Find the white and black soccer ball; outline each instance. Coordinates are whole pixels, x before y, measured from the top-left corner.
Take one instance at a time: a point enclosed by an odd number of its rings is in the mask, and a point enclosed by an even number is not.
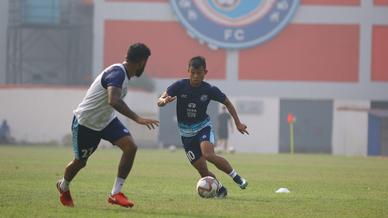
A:
[[[211,198],[215,197],[219,188],[219,184],[218,180],[210,176],[208,176],[201,178],[197,183],[197,184],[196,188],[199,195],[200,196],[204,198]]]

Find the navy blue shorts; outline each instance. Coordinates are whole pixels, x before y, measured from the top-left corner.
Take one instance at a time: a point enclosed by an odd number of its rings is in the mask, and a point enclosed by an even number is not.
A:
[[[192,164],[202,156],[201,148],[200,147],[200,143],[204,141],[208,141],[214,145],[215,141],[215,137],[212,129],[209,125],[198,132],[195,136],[191,137],[181,137],[182,142],[186,153],[186,155],[191,164]]]
[[[117,117],[110,122],[107,127],[100,131],[96,131],[81,125],[78,121],[74,115],[72,125],[72,145],[74,154],[76,159],[81,160],[86,160],[96,149],[101,139],[107,140],[113,144],[117,140],[125,136],[130,136],[128,129],[121,123]]]

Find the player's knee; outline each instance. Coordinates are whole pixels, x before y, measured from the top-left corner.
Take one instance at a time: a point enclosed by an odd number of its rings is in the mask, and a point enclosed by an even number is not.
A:
[[[125,145],[123,149],[123,152],[126,153],[133,153],[137,151],[137,145],[134,143],[129,143]]]

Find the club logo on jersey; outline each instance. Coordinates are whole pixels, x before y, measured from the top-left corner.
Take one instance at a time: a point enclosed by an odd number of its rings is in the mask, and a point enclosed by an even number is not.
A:
[[[208,100],[208,95],[201,95],[200,97],[200,101],[204,102]]]
[[[191,37],[198,38],[201,43],[207,43],[210,48],[217,48],[238,49],[251,47],[264,42],[272,38],[276,35],[289,23],[293,16],[299,5],[299,0],[170,0],[171,4],[179,20],[187,30]]]
[[[183,98],[187,98],[187,94],[183,94],[179,97]]]

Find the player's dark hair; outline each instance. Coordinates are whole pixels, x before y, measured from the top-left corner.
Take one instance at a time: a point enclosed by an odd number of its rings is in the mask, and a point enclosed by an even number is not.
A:
[[[204,57],[202,56],[196,56],[192,58],[191,58],[189,62],[189,67],[188,65],[189,69],[191,67],[195,69],[198,69],[202,67],[205,69],[206,69],[206,61]]]
[[[151,54],[151,52],[150,50],[145,44],[141,43],[136,43],[134,44],[133,44],[129,47],[127,52],[126,61],[134,63],[140,62],[140,61],[148,59],[148,58]]]

